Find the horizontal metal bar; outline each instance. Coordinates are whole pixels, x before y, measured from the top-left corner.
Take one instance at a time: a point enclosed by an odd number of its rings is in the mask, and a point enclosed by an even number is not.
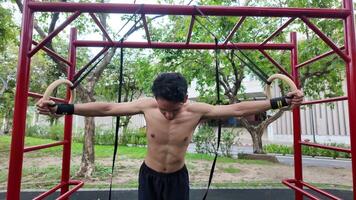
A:
[[[299,68],[312,63],[317,61],[321,59],[330,55],[334,54],[335,52],[336,51],[332,50],[330,51],[329,51],[320,55],[317,56],[309,60],[304,62],[297,65],[296,64],[296,68]],[[343,50],[345,49],[344,45],[343,47],[342,47],[338,49]]]
[[[83,12],[106,13],[114,13],[133,14],[139,9],[141,9],[139,13],[144,14],[150,14],[157,15],[155,14],[174,15],[202,15],[197,11],[198,9],[207,16],[260,16],[283,17],[298,17],[303,16],[317,18],[345,18],[351,14],[351,10],[345,9],[308,8],[282,8],[260,7],[249,7],[227,6],[202,6],[176,5],[138,4],[101,3],[75,3],[53,2],[44,2],[30,1],[28,4],[30,9],[35,12],[73,12],[78,11]]]
[[[325,196],[334,200],[342,200],[342,199],[335,196],[329,193],[314,186],[305,182],[301,181],[299,182],[304,186],[308,187],[308,188],[321,194]]]
[[[28,92],[28,94],[30,97],[37,98],[42,98],[43,96],[44,95],[32,92]],[[69,102],[64,99],[52,97],[50,97],[50,100],[52,100],[56,102],[67,103]]]
[[[97,41],[93,41],[77,40],[72,43],[77,47],[113,47],[136,48],[148,48],[167,49],[171,48],[178,49],[216,49],[215,43],[192,43],[186,44],[186,42],[151,42],[150,44],[146,42],[128,42],[130,41],[123,42],[119,42]],[[273,44],[266,44],[262,46],[257,43],[242,43],[232,44],[230,43],[226,45],[220,44],[216,47],[219,49],[237,49],[235,48],[242,49],[268,49],[289,50],[294,47],[291,43]]]
[[[59,142],[48,144],[34,146],[30,147],[26,147],[24,148],[24,152],[28,152],[36,150],[48,148],[58,146],[63,145],[69,142],[67,141],[63,141]]]
[[[82,181],[78,181],[72,180],[67,184],[72,185],[76,185],[76,186],[72,188],[68,191],[60,196],[55,200],[58,200],[67,199],[67,197],[68,197],[73,193],[83,186],[84,184],[84,182]]]
[[[313,147],[325,149],[337,151],[348,153],[351,153],[351,150],[349,149],[338,147],[329,146],[325,145],[318,144],[309,142],[301,141],[300,144],[308,146],[312,146]]]
[[[303,105],[316,104],[321,103],[334,102],[338,101],[347,100],[348,98],[347,96],[343,96],[341,97],[337,97],[325,99],[319,100],[306,101],[301,104]]]
[[[316,197],[304,190],[292,184],[295,184],[297,181],[293,179],[286,179],[288,180],[283,180],[282,183],[294,190],[298,191],[299,192],[313,200],[318,200],[320,199]]]
[[[69,61],[58,54],[45,46],[44,45],[41,49],[55,58],[60,61],[63,62],[69,66],[70,66],[73,64],[69,62]],[[32,42],[34,45],[38,45],[39,43],[35,41],[33,41]]]
[[[53,193],[64,185],[66,184],[63,183],[61,183],[52,188],[48,191],[43,193],[40,195],[34,198],[33,200],[39,200],[43,199]]]

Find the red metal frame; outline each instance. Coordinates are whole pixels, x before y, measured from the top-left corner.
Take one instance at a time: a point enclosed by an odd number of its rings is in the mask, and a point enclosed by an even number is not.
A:
[[[42,199],[61,188],[61,196],[57,199],[68,199],[69,195],[79,189],[84,183],[80,181],[70,180],[70,160],[72,125],[72,116],[65,116],[64,135],[64,140],[59,142],[24,148],[28,96],[39,98],[43,95],[29,92],[30,66],[31,58],[38,50],[42,49],[57,59],[68,65],[67,79],[73,80],[76,64],[76,47],[104,47],[102,51],[89,62],[88,66],[104,53],[111,47],[140,48],[200,49],[253,49],[258,50],[283,73],[292,78],[300,89],[298,69],[334,53],[338,54],[346,63],[347,86],[348,96],[304,102],[303,105],[343,100],[348,100],[349,111],[351,149],[332,147],[301,141],[300,107],[293,109],[294,151],[294,157],[295,175],[294,179],[283,180],[284,184],[295,190],[295,200],[303,200],[303,195],[313,199],[319,199],[302,188],[306,187],[332,199],[338,198],[311,185],[303,182],[301,145],[306,145],[317,148],[323,148],[346,152],[356,155],[356,123],[352,120],[356,120],[356,51],[355,30],[352,0],[343,0],[343,9],[295,8],[290,8],[215,6],[152,5],[92,3],[41,2],[30,0],[24,0],[22,29],[18,64],[13,126],[8,177],[7,200],[16,200],[20,199],[21,179],[23,160],[23,153],[31,151],[56,146],[63,145],[62,175],[60,183],[35,199]],[[291,43],[277,44],[268,42],[298,17],[323,40],[332,50],[302,63],[298,65],[297,33],[291,33]],[[75,29],[71,29],[69,52],[69,61],[44,46],[48,42],[82,13],[89,13],[108,41],[87,41],[77,40],[77,34]],[[94,13],[107,13],[141,14],[148,42],[113,41]],[[145,16],[149,14],[158,15],[184,15],[192,17],[185,42],[167,42],[151,41],[150,35]],[[191,37],[196,16],[241,16],[239,20],[227,36],[225,41],[216,46],[215,43],[190,43]],[[275,31],[261,43],[228,43],[232,38],[247,16],[276,17],[287,17],[291,18]],[[33,12],[74,12],[70,17],[39,43],[32,41],[33,23]],[[345,46],[341,48],[338,47],[307,18],[329,18],[344,20]],[[264,51],[266,50],[291,50],[291,75],[279,64]],[[352,174],[356,175],[356,158],[352,155]],[[353,191],[356,191],[356,178],[353,178]],[[66,100],[55,98],[51,99],[63,102]],[[76,186],[69,191],[69,185]],[[31,50],[32,43],[37,45]],[[69,96],[69,87],[67,93],[67,100]]]

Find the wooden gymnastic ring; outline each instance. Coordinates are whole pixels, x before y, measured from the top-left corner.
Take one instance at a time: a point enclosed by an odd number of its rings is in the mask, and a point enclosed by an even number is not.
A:
[[[278,79],[279,79],[285,82],[289,86],[291,91],[293,91],[297,90],[297,86],[295,84],[288,76],[281,74],[274,74],[269,77],[267,81],[271,83],[272,83],[273,80]],[[268,99],[270,99],[272,98],[271,91],[271,85],[273,84],[267,84],[265,92]]]
[[[50,95],[52,94],[54,89],[58,87],[59,85],[64,84],[69,85],[67,86],[71,87],[73,86],[72,82],[66,79],[58,79],[49,85],[43,95],[43,99],[45,100],[49,100],[50,99]],[[70,93],[70,98],[68,102],[69,104],[73,103],[75,98],[75,94],[74,90],[71,90]]]

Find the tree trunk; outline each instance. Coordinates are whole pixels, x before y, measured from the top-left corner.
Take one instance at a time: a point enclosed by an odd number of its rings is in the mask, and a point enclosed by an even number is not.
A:
[[[252,132],[250,132],[252,138],[253,144],[253,152],[257,154],[263,154],[264,152],[262,146],[262,137],[263,133],[259,133],[260,131],[264,131],[263,130],[257,129],[256,131]]]
[[[85,129],[83,147],[83,151],[80,169],[78,173],[77,172],[77,176],[83,177],[90,178],[95,168],[95,162],[94,145],[95,125],[95,121],[93,117],[85,117]]]
[[[2,126],[3,130],[4,135],[5,134],[9,134],[10,132],[10,127],[12,127],[12,121],[11,117],[13,117],[9,114],[5,114],[3,124],[3,128]]]
[[[241,124],[247,129],[251,136],[253,143],[253,152],[257,154],[261,154],[266,153],[263,151],[262,138],[264,131],[268,126],[270,124],[277,119],[287,110],[289,110],[289,107],[285,107],[276,112],[275,114],[266,119],[256,126],[249,123],[248,120],[242,117],[240,119]]]

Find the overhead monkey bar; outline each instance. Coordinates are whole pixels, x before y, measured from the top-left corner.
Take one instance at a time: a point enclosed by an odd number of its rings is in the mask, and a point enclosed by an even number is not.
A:
[[[27,4],[31,10],[35,12],[74,12],[78,11],[82,12],[105,13],[133,14],[136,10],[141,9],[139,13],[149,15],[156,15],[160,14],[165,15],[200,15],[195,7],[199,8],[206,16],[249,16],[272,17],[300,17],[302,16],[316,18],[336,18],[345,19],[353,11],[346,9],[332,9],[310,8],[287,8],[247,7],[225,6],[203,6],[169,5],[139,4],[97,3],[74,3],[52,2],[39,2],[31,1]]]

